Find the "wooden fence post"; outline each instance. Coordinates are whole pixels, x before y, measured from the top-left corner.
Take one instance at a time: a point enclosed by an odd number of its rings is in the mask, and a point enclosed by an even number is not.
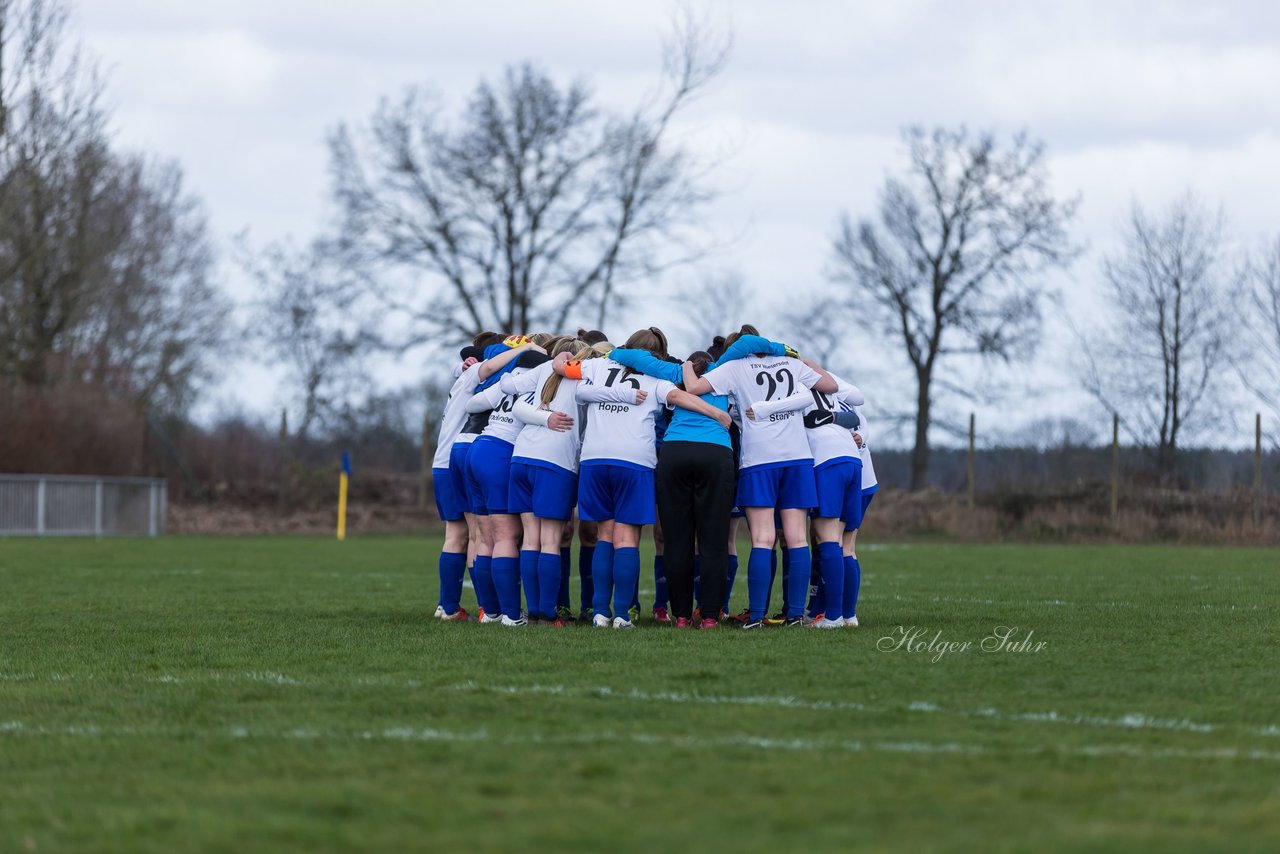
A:
[[[431,454],[430,439],[432,422],[430,413],[424,413],[421,437],[420,481],[418,509],[424,513],[428,508],[428,500],[427,495],[430,484],[432,459]]]
[[[289,448],[289,440],[287,416],[287,408],[282,408],[279,435],[279,445],[280,461],[278,491],[278,508],[281,513],[287,513],[290,508],[290,491],[291,463]]]
[[[976,474],[975,451],[975,414],[971,411],[969,422],[967,479],[968,502],[971,507],[975,504],[975,484]]]
[[[1118,413],[1113,413],[1112,449],[1111,460],[1110,495],[1110,517],[1113,528],[1118,527],[1118,496],[1119,474],[1119,445],[1118,441],[1119,423]]]
[[[1252,510],[1253,524],[1255,528],[1260,528],[1262,520],[1262,444],[1261,413],[1257,412],[1255,418],[1255,442],[1254,465],[1252,488]]]

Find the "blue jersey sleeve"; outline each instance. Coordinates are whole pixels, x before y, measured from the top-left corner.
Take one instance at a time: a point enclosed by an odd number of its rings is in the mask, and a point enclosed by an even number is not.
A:
[[[514,359],[509,362],[500,370],[479,384],[476,391],[482,391],[499,382],[502,375],[515,368],[517,360]],[[507,345],[500,343],[490,345],[484,351],[484,359],[486,360],[510,349]]]
[[[611,350],[608,358],[626,367],[648,376],[654,377],[678,385],[683,382],[682,364],[664,361],[646,350],[636,349],[619,349]]]
[[[712,364],[708,370],[728,362],[754,355],[781,356],[786,355],[786,348],[784,344],[771,341],[760,336],[750,335],[742,335],[722,354],[721,358]]]

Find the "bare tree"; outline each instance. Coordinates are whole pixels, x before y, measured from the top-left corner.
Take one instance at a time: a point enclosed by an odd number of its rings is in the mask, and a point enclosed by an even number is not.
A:
[[[1247,276],[1249,305],[1247,329],[1250,347],[1239,363],[1240,373],[1244,384],[1280,417],[1280,237],[1276,237],[1247,267]]]
[[[530,63],[509,67],[499,84],[480,83],[456,126],[449,126],[436,102],[412,88],[399,101],[383,101],[365,129],[341,125],[329,139],[334,192],[341,214],[339,242],[349,265],[378,271],[378,297],[408,324],[400,344],[412,346],[444,336],[455,341],[487,328],[514,331],[560,328],[589,311],[602,327],[609,312],[622,304],[618,287],[697,255],[698,212],[710,196],[693,155],[670,139],[672,121],[719,72],[729,48],[686,14],[666,51],[666,91],[625,116],[599,108],[582,82],[562,87]]]
[[[1067,265],[1076,253],[1065,230],[1077,207],[1077,200],[1058,201],[1049,190],[1043,146],[1020,133],[1003,148],[989,132],[973,136],[964,130],[909,128],[904,134],[910,158],[906,176],[888,179],[881,194],[878,218],[853,219],[844,214],[835,240],[831,279],[844,289],[847,305],[863,323],[874,320],[886,336],[901,343],[916,377],[915,436],[911,469],[911,489],[927,485],[930,454],[929,437],[940,362],[965,355],[1006,361],[1031,355],[1039,339],[1041,298],[1045,289],[1040,275],[1049,268]]]
[[[756,308],[739,271],[721,271],[710,275],[693,285],[680,287],[677,301],[681,308],[681,331],[686,333],[695,348],[707,348],[717,335],[725,335],[738,329],[742,324],[763,322],[754,314]]]
[[[99,76],[65,34],[65,7],[54,0],[28,0],[0,5],[6,63],[1,87],[6,122],[0,141],[0,380],[35,388],[88,379],[137,402],[140,407],[176,411],[189,404],[209,355],[224,342],[226,305],[209,279],[212,257],[205,220],[197,202],[183,190],[179,167],[113,151],[106,131]]]
[[[1214,380],[1221,380],[1238,318],[1239,275],[1223,255],[1223,218],[1188,193],[1157,217],[1133,204],[1121,249],[1103,261],[1108,310],[1084,337],[1086,360],[1085,388],[1106,407],[1120,415],[1126,430],[1139,443],[1155,449],[1157,469],[1166,482],[1174,475],[1181,433],[1204,400],[1212,398]]]
[[[333,248],[320,240],[301,250],[284,243],[272,243],[259,253],[241,241],[241,263],[260,286],[256,312],[250,326],[254,339],[285,366],[300,409],[295,437],[303,442],[315,426],[334,426],[342,413],[350,410],[357,392],[364,386],[359,357],[369,349],[369,339],[363,334],[367,321],[356,309],[367,282],[337,261]]]

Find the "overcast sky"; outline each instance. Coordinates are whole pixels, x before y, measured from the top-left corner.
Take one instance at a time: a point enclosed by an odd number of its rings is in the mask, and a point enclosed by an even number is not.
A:
[[[729,154],[716,175],[724,193],[711,212],[713,226],[740,239],[697,271],[678,272],[669,286],[724,269],[740,271],[755,294],[758,323],[768,332],[768,308],[820,287],[839,212],[870,213],[885,176],[901,168],[900,127],[913,123],[1029,131],[1047,143],[1053,184],[1061,194],[1083,197],[1073,234],[1089,249],[1068,274],[1053,279],[1080,324],[1097,301],[1098,259],[1110,249],[1132,199],[1159,208],[1189,187],[1225,210],[1233,236],[1249,245],[1280,228],[1280,3],[1258,2],[782,2],[740,0],[704,5],[732,27],[735,43],[729,67],[677,130],[689,144]],[[605,105],[632,106],[658,79],[661,41],[672,9],[660,1],[472,0],[466,2],[239,0],[203,3],[162,0],[79,0],[75,29],[107,68],[119,140],[181,160],[192,188],[204,199],[219,241],[248,228],[256,240],[313,236],[327,217],[325,132],[341,120],[359,120],[408,84],[429,84],[450,100],[461,101],[481,77],[495,78],[508,62],[533,59],[561,79],[586,78]],[[979,409],[981,422],[1003,424],[1001,412],[1087,413],[1090,404],[1076,389],[1069,335],[1052,335],[1030,373],[1040,397]],[[897,351],[880,352],[863,330],[852,329],[863,387],[872,403],[893,408],[905,391]],[[253,412],[267,412],[284,400],[271,371],[249,365],[214,395],[221,405],[238,398]],[[407,382],[432,366],[410,363],[385,371],[393,384]],[[247,296],[243,279],[227,263],[223,272],[237,297]],[[670,307],[655,305],[630,321],[673,318]],[[612,337],[625,336],[631,323],[619,323]]]

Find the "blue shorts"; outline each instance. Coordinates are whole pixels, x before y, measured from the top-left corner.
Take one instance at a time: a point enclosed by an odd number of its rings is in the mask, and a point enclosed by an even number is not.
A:
[[[507,514],[508,485],[513,444],[490,436],[481,436],[474,441],[467,457],[468,489],[473,513],[480,515]]]
[[[432,468],[433,491],[439,518],[443,521],[458,521],[463,518],[463,514],[467,507],[465,495],[459,493],[452,471],[447,468]]]
[[[811,460],[799,460],[777,464],[768,464],[742,469],[739,474],[737,494],[737,505],[742,508],[761,507],[771,507],[779,509],[812,508],[818,504],[813,464]]]
[[[507,508],[511,514],[532,513],[540,519],[569,520],[577,500],[578,479],[577,475],[562,468],[539,461],[531,461],[527,458],[512,458]]]
[[[589,521],[604,521],[609,520],[632,525],[653,525],[656,520],[654,470],[602,463],[593,464],[588,462],[582,465],[578,485],[578,508],[580,520]]]
[[[454,492],[460,502],[462,510],[468,513],[474,513],[474,503],[470,495],[470,489],[468,481],[467,461],[472,442],[455,443],[451,449],[449,461],[449,471],[454,481]]]
[[[813,515],[819,518],[843,520],[849,530],[857,528],[862,516],[862,502],[861,481],[862,461],[849,458],[839,458],[826,462],[814,470],[818,497],[818,503]]]
[[[845,531],[857,530],[860,526],[861,522],[865,517],[867,509],[878,490],[878,483],[867,489],[863,490],[861,500],[861,512],[857,525],[851,525],[846,522]]]

